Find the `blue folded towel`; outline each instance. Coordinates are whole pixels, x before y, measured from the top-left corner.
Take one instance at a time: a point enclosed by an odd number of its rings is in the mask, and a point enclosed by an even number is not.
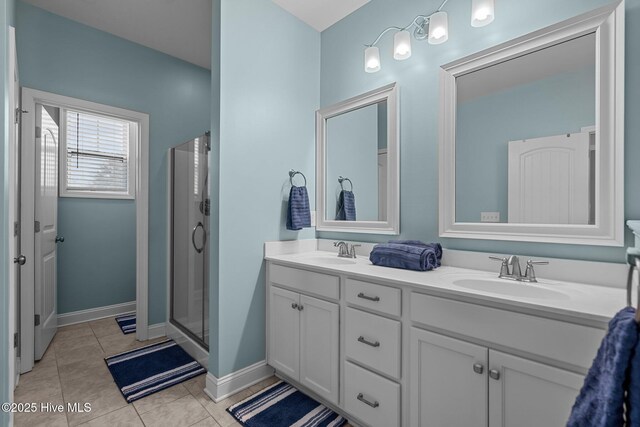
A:
[[[616,314],[610,322],[607,334],[603,340],[574,405],[567,427],[618,427],[624,425],[625,389],[629,390],[627,405],[627,412],[628,426],[640,426],[640,363],[638,326],[635,320],[635,308],[627,307]]]
[[[371,252],[369,259],[375,265],[420,271],[428,271],[437,268],[438,264],[437,256],[433,248],[413,245],[389,243],[375,245]]]
[[[356,217],[355,196],[353,192],[346,190],[342,190],[339,195],[338,201],[337,208],[336,220],[349,221],[356,221]]]
[[[292,186],[290,191],[288,205],[287,219],[286,228],[289,230],[299,230],[306,227],[311,227],[311,219],[308,194],[306,187],[302,187]]]
[[[437,267],[441,266],[442,253],[443,255],[442,247],[440,243],[425,243],[421,241],[417,240],[392,240],[387,243],[397,244],[401,244],[417,246],[421,247],[432,248],[435,252],[437,260]]]

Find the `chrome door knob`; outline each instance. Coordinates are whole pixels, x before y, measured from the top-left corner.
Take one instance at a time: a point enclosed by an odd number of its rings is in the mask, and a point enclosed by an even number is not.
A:
[[[58,242],[62,243],[66,240],[65,239],[63,236],[56,236],[55,241],[55,243],[60,243]]]
[[[13,259],[13,262],[19,264],[20,266],[25,265],[26,261],[26,257],[23,255],[19,255],[18,257]]]

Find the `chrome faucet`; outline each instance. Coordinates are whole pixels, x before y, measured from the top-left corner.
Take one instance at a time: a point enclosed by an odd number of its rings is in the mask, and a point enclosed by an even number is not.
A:
[[[521,270],[519,259],[517,256],[513,255],[509,257],[497,257],[489,256],[490,259],[501,262],[501,267],[498,278],[532,283],[536,283],[537,281],[534,269],[534,265],[546,265],[550,263],[547,261],[539,261],[527,260],[527,264],[524,276]]]
[[[349,244],[343,241],[338,242],[334,242],[334,247],[338,247],[338,257],[349,258],[356,258],[356,253],[354,248],[362,246],[358,244]]]

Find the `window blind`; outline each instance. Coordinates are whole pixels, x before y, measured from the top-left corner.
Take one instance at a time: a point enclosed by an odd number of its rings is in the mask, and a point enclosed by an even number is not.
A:
[[[104,192],[127,193],[129,186],[129,166],[130,122],[109,117],[71,110],[66,110],[66,172],[67,190]]]

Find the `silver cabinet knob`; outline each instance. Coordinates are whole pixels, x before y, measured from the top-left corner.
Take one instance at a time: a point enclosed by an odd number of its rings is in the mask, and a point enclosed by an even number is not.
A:
[[[484,366],[483,365],[479,363],[475,363],[473,366],[473,371],[478,374],[483,374],[484,370]]]
[[[489,375],[491,379],[495,380],[499,380],[500,378],[500,371],[493,369],[492,368],[489,372]]]
[[[20,265],[20,266],[25,265],[26,261],[26,257],[23,255],[19,255],[18,257],[13,259],[13,262]]]
[[[302,311],[304,308],[304,306],[302,305],[298,305],[297,309],[300,311]]]
[[[298,309],[298,304],[294,303],[291,304],[292,309]]]
[[[65,239],[64,236],[56,236],[55,241],[55,243],[64,243]]]

